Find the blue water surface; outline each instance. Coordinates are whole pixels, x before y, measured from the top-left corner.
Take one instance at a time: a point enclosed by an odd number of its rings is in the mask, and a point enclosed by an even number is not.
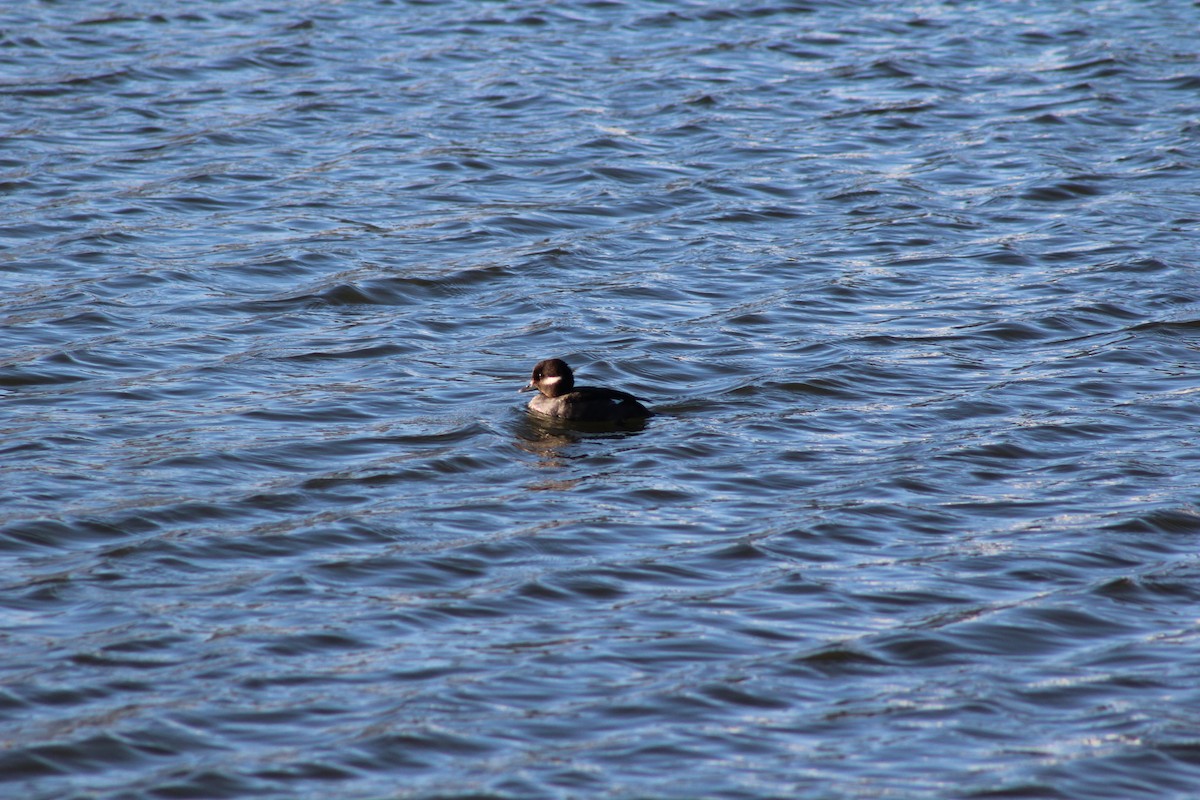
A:
[[[1200,370],[1200,287],[1196,267],[1200,198],[1200,69],[1193,2],[766,2],[121,0],[100,4],[12,0],[0,14],[0,797],[34,800],[153,800],[161,798],[1192,798],[1200,791]],[[518,393],[538,359],[564,357],[583,381],[633,391],[657,411],[645,426],[582,430],[529,416]]]

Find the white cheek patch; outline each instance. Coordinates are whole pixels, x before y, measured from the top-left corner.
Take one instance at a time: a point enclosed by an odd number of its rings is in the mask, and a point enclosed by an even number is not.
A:
[[[539,381],[539,385],[554,385],[562,381],[562,376],[551,376],[549,377],[544,377]]]

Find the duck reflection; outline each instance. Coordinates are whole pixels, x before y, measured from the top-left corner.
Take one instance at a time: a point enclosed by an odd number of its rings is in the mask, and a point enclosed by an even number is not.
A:
[[[538,457],[538,466],[545,468],[562,468],[579,459],[588,457],[595,454],[578,449],[578,445],[591,441],[604,440],[619,440],[639,435],[647,428],[645,419],[617,422],[584,422],[550,418],[535,413],[521,412],[513,428],[515,446]]]

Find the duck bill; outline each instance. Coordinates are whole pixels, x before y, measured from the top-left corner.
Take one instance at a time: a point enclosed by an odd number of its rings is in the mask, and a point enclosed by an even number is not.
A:
[[[522,388],[518,389],[518,393],[533,391],[537,390],[537,385],[532,381]]]

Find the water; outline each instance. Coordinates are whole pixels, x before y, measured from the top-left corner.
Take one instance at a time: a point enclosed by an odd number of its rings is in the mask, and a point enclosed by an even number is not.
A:
[[[0,319],[0,560],[0,796],[18,798],[917,798],[1184,798],[1200,792],[1200,499],[1197,246],[1200,109],[1195,3],[1136,3],[270,2],[76,4],[17,0],[0,10]],[[633,390],[659,412],[642,430],[585,431],[544,426],[524,413],[517,390],[538,358],[565,357],[585,381]]]

